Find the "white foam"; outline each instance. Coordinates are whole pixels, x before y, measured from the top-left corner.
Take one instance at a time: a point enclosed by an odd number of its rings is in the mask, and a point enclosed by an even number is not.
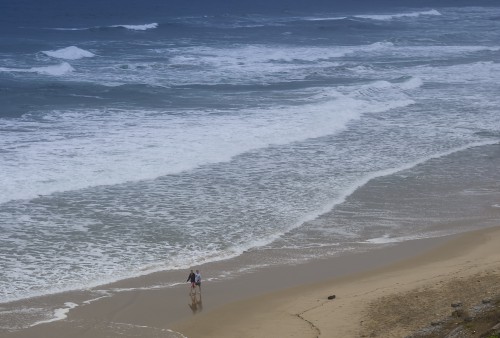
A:
[[[165,331],[178,336],[181,338],[188,338],[188,337],[179,332],[169,329],[165,329]]]
[[[379,42],[376,42],[371,44],[364,48],[364,49],[369,50],[379,49],[383,49],[391,47],[394,47],[394,43],[387,41],[383,41]]]
[[[192,248],[178,247],[163,248],[169,253],[170,261],[152,265],[140,271],[119,271],[120,266],[112,265],[96,265],[94,270],[90,269],[86,271],[85,275],[91,276],[93,280],[82,280],[80,274],[77,277],[69,275],[66,284],[62,284],[50,290],[45,289],[43,292],[55,292],[69,290],[82,287],[86,288],[107,283],[125,278],[144,274],[148,274],[155,271],[181,269],[207,262],[230,258],[237,256],[249,249],[264,246],[272,242],[281,236],[287,229],[279,228],[268,232],[264,237],[260,234],[251,240],[237,242],[235,247],[222,250],[218,247],[205,246],[203,250],[197,251],[197,257],[186,253],[186,249],[189,253]],[[304,216],[291,226],[292,228],[301,226],[305,221],[312,220],[320,215],[329,211],[336,205],[343,202],[349,195],[372,179],[378,177],[388,175],[403,170],[408,169],[422,162],[474,146],[486,144],[496,144],[493,142],[488,143],[480,143],[458,148],[432,156],[426,157],[419,160],[400,167],[374,172],[355,182],[348,188],[343,190],[343,194],[336,199],[327,203],[322,207]],[[187,223],[184,229],[187,233],[191,231],[198,233],[200,229],[192,229]],[[96,261],[108,261],[102,257],[111,257],[109,256],[100,256],[98,252]],[[114,251],[113,244],[110,244],[106,250]],[[44,228],[42,221],[37,220],[40,229]],[[170,257],[170,253],[176,253],[180,252],[179,257],[174,254]],[[126,256],[120,259],[128,257],[126,252],[120,252]],[[142,252],[140,246],[134,249]],[[19,271],[20,276],[24,271]],[[37,263],[35,259],[34,262],[35,267]],[[34,280],[30,278],[31,284]]]
[[[151,29],[154,29],[158,27],[158,23],[149,23],[151,24],[133,25],[114,25],[109,27],[120,28],[124,28],[132,30],[143,31]]]
[[[0,161],[0,167],[6,179],[0,179],[0,186],[3,192],[0,203],[15,199],[27,199],[62,191],[75,190],[94,186],[116,184],[132,181],[146,180],[190,170],[204,164],[225,162],[242,153],[272,145],[281,145],[337,133],[343,130],[349,122],[360,118],[362,114],[381,112],[410,105],[414,102],[404,95],[398,86],[384,81],[378,81],[367,85],[334,89],[312,88],[309,98],[300,106],[278,106],[245,110],[245,120],[238,115],[224,113],[203,115],[199,112],[171,115],[140,111],[112,111],[56,112],[47,116],[46,122],[50,122],[50,129],[44,121],[42,129],[37,122],[33,123],[29,142],[25,139],[22,147],[8,148],[20,158],[15,167],[10,166],[8,161]],[[16,140],[4,138],[5,143],[16,144]],[[67,134],[67,130],[74,130],[78,137]],[[59,137],[60,131],[65,131],[65,137]]]
[[[45,75],[58,76],[64,75],[68,73],[70,73],[74,71],[74,69],[69,63],[65,62],[62,63],[58,65],[41,67],[34,67],[30,69],[30,71]]]
[[[174,283],[164,284],[146,287],[142,287],[122,288],[112,288],[111,291],[116,293],[121,292],[139,291],[142,290],[153,290],[169,288],[181,285],[185,285],[185,282],[178,282]],[[149,273],[152,271],[162,271],[163,267],[160,269],[147,269],[146,272]]]
[[[384,235],[384,236],[376,238],[369,239],[359,243],[380,244],[388,244],[404,242],[412,240],[421,239],[423,238],[422,235],[406,236],[396,237],[392,237],[389,235]]]
[[[55,321],[59,321],[67,318],[67,314],[68,314],[70,310],[78,306],[79,305],[71,302],[67,302],[63,305],[67,306],[65,308],[61,308],[54,310],[53,317],[53,318],[47,320],[39,321],[31,325],[32,326],[40,325],[41,324],[50,323]]]
[[[303,225],[304,223],[312,221],[324,214],[331,211],[337,205],[341,204],[346,201],[347,197],[353,194],[356,190],[365,185],[370,181],[376,178],[387,176],[406,170],[410,169],[418,165],[426,162],[432,159],[439,158],[467,149],[487,145],[498,144],[498,142],[492,141],[487,141],[483,142],[479,142],[456,148],[450,150],[425,157],[403,165],[399,167],[382,170],[369,174],[355,182],[348,187],[344,189],[341,195],[335,199],[327,202],[321,207],[316,210],[304,215],[295,223],[290,226],[287,231],[295,229]],[[388,235],[383,237],[367,240],[368,243],[390,243],[400,241],[422,238],[417,236],[394,238],[390,238]],[[262,243],[257,246],[263,246],[272,242],[283,235],[285,232],[272,237],[268,243]]]
[[[411,78],[399,84],[400,87],[405,90],[410,90],[418,88],[420,88],[424,83],[422,79],[418,77],[411,77]]]
[[[155,49],[154,53],[168,55],[168,65],[152,64],[128,64],[126,70],[131,82],[147,81],[147,83],[157,85],[167,85],[172,81],[176,84],[234,84],[271,83],[291,81],[305,78],[315,71],[322,72],[325,68],[340,65],[339,60],[344,56],[359,53],[369,53],[382,52],[394,46],[391,42],[386,41],[367,45],[355,46],[319,46],[315,47],[263,45],[238,45],[225,48],[215,48],[199,46],[195,47],[188,47],[177,50],[173,49]],[[109,84],[126,83],[128,78],[124,78],[122,65],[116,65],[116,75],[105,79],[99,74],[94,80],[101,79]]]
[[[93,57],[96,55],[86,50],[81,49],[75,46],[70,46],[68,47],[56,50],[46,51],[41,52],[48,56],[61,59],[74,60],[85,58]]]
[[[460,232],[459,228],[454,230],[442,231],[431,232],[425,233],[419,233],[410,235],[402,236],[393,236],[389,234],[386,234],[380,237],[373,238],[358,242],[362,244],[389,244],[405,242],[415,240],[434,238],[438,238],[455,234]]]
[[[475,62],[469,64],[455,65],[444,67],[438,67],[440,68],[426,66],[416,67],[408,70],[426,81],[430,81],[440,83],[462,83],[466,84],[477,83],[489,83],[496,80],[500,74],[500,64],[491,62]],[[485,50],[487,49],[475,50],[478,51]]]
[[[167,337],[171,337],[173,336],[177,338],[188,338],[181,333],[170,329],[161,329],[156,327],[141,325],[128,323],[114,322],[111,324],[121,326],[138,329],[146,329],[154,331],[149,333],[145,333],[141,336],[146,337],[154,336],[153,335],[153,332],[166,332],[168,333]],[[159,335],[155,334],[154,335],[156,337]],[[164,333],[161,335],[164,336]]]
[[[69,31],[78,31],[87,30],[90,28],[46,28],[44,29],[52,30]]]
[[[130,25],[125,24],[121,25],[116,25],[97,27],[86,27],[78,28],[72,27],[66,28],[62,27],[56,28],[44,28],[47,29],[51,30],[70,31],[75,31],[90,30],[104,28],[123,28],[131,30],[142,31],[153,29],[157,28],[160,25],[157,23],[148,23],[150,24]]]
[[[217,69],[226,69],[232,72],[238,71],[238,68],[245,70],[252,66],[251,70],[260,73],[264,71],[270,71],[277,67],[280,72],[284,68],[290,69],[297,67],[291,62],[302,61],[309,61],[326,60],[330,58],[337,58],[343,56],[352,51],[353,47],[336,46],[332,47],[281,47],[261,45],[247,45],[221,49],[206,47],[187,48],[177,55],[174,55],[170,60],[171,64],[176,65],[209,65]],[[288,64],[280,65],[279,61]]]
[[[309,17],[311,18],[306,18],[303,20],[308,21],[334,21],[343,20],[347,18],[348,17]]]
[[[380,20],[385,21],[402,18],[411,17],[418,17],[424,15],[439,16],[442,14],[438,11],[433,9],[434,10],[405,13],[392,14],[380,15],[357,15],[353,17],[359,18],[375,20]]]
[[[401,89],[414,89],[430,82],[436,83],[451,84],[459,83],[469,85],[473,83],[479,84],[483,83],[485,84],[494,83],[500,74],[500,64],[488,61],[486,62],[475,62],[467,64],[462,64],[436,67],[427,65],[423,66],[408,67],[403,72],[397,71],[385,70],[385,76],[395,78],[412,76],[405,83],[401,83]],[[390,52],[396,55],[417,55],[421,57],[431,56],[464,55],[486,51],[494,51],[499,47],[475,46],[446,46],[446,48],[429,46],[431,47],[396,47]],[[355,66],[347,69],[357,74],[367,76],[377,76],[381,73],[376,67],[362,66]]]
[[[71,81],[86,81],[108,86],[116,86],[129,83],[133,84],[142,83],[157,86],[168,87],[172,85],[209,85],[267,84],[293,82],[305,79],[316,74],[328,76],[327,70],[333,67],[351,67],[352,63],[344,64],[343,56],[366,57],[386,57],[388,53],[392,57],[415,59],[413,58],[433,58],[472,54],[487,51],[496,51],[498,46],[403,46],[387,41],[379,41],[371,44],[354,46],[315,46],[239,45],[222,48],[200,46],[180,48],[155,48],[148,51],[156,58],[164,53],[166,62],[125,61],[126,63],[113,63],[84,72],[76,72],[72,74]],[[370,73],[370,69],[359,67],[347,68],[359,73]],[[372,71],[376,77],[381,75],[376,66]],[[465,72],[458,71],[455,76],[466,76]],[[391,73],[388,68],[384,73]]]
[[[413,168],[418,165],[426,162],[430,160],[447,156],[457,152],[476,147],[488,145],[498,144],[498,141],[485,141],[483,142],[477,142],[432,155],[410,162],[398,167],[382,170],[369,174],[350,185],[350,187],[346,188],[343,192],[337,199],[327,202],[319,209],[306,215],[290,228],[290,230],[298,227],[307,222],[309,222],[330,211],[337,205],[342,203],[359,188],[365,185],[370,181],[376,178],[392,175],[399,172]],[[367,241],[383,243],[382,242],[388,243],[399,239],[392,239],[387,236],[369,240]],[[416,239],[416,237],[412,237],[412,239]]]
[[[33,67],[28,69],[18,68],[12,68],[0,67],[0,71],[5,72],[30,73],[37,73],[42,75],[59,76],[67,74],[73,72],[74,68],[67,62],[60,63],[62,64],[40,67]]]
[[[98,292],[103,295],[99,297],[84,301],[85,302],[81,303],[87,305],[105,298],[108,298],[112,296],[112,295],[109,291],[105,290],[99,290]]]

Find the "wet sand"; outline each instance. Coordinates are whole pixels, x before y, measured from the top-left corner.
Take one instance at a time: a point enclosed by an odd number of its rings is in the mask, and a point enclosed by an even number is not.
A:
[[[419,288],[431,286],[435,287],[483,273],[500,274],[500,228],[492,228],[444,238],[415,240],[363,253],[352,254],[293,266],[278,266],[261,269],[223,280],[203,282],[202,294],[193,298],[189,296],[187,283],[169,288],[147,289],[134,289],[146,285],[150,285],[167,278],[185,282],[187,271],[154,274],[113,284],[110,288],[133,288],[86,304],[82,302],[86,297],[75,292],[46,298],[75,302],[78,306],[70,311],[66,319],[0,335],[2,337],[96,337],[222,337],[315,337],[319,335],[326,337],[359,337],[366,333],[379,332],[381,325],[385,331],[381,336],[390,337],[400,337],[429,322],[428,317],[412,314],[412,323],[401,329],[390,315],[377,319],[369,313],[372,308],[384,309],[384,301],[386,297],[412,292]],[[208,272],[213,267],[226,264],[230,272],[231,265],[230,261],[202,265],[201,272]],[[331,295],[337,296],[332,301],[326,298]]]
[[[324,282],[296,287],[229,304],[209,313],[178,324],[174,328],[190,337],[374,337],[404,337],[451,314],[450,303],[459,302],[469,305],[480,303],[482,299],[500,295],[500,228],[493,228],[455,236],[424,253],[384,267],[332,279]],[[330,295],[336,295],[335,299],[327,300]],[[409,243],[399,246],[402,250]]]

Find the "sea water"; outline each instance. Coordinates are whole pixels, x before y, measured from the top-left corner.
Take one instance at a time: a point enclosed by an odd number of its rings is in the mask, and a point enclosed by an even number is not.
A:
[[[257,252],[255,265],[287,264],[393,242],[442,235],[495,224],[499,215],[500,113],[500,8],[492,5],[420,7],[416,4],[346,7],[323,4],[320,11],[316,6],[235,8],[173,8],[153,2],[113,10],[112,4],[66,8],[64,3],[43,4],[27,1],[1,3],[3,14],[0,59],[0,303],[71,290],[82,289],[155,271],[180,269],[238,256],[246,251]]]

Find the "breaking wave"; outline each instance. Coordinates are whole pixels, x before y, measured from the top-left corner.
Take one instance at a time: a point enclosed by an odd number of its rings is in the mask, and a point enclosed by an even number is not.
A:
[[[83,58],[94,57],[95,55],[93,53],[83,49],[81,49],[75,46],[70,46],[68,47],[56,50],[46,51],[42,51],[42,53],[46,55],[54,58],[70,60],[75,60]]]
[[[74,68],[70,64],[66,62],[62,62],[61,64],[57,65],[53,65],[41,67],[34,67],[26,69],[20,68],[12,68],[0,67],[0,72],[4,72],[27,73],[37,73],[42,75],[59,76],[69,73],[73,72]]]
[[[393,14],[381,15],[357,15],[354,17],[359,18],[377,20],[381,20],[386,21],[390,20],[403,18],[408,17],[418,17],[424,15],[430,15],[439,16],[442,14],[438,11],[433,9],[432,10],[406,13]]]

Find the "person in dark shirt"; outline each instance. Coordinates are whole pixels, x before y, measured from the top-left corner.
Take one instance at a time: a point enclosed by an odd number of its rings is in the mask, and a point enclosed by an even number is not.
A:
[[[195,291],[196,283],[196,278],[195,273],[191,270],[186,281],[191,283],[191,286],[190,293],[197,292]]]

